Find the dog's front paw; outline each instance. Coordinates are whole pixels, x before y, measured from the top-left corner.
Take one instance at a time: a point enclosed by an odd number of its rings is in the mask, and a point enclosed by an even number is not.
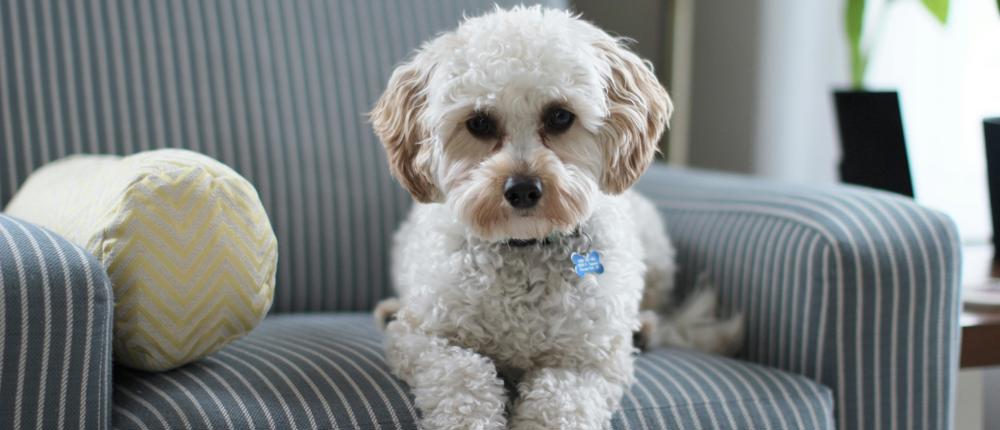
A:
[[[440,368],[425,368],[421,374],[417,375],[412,387],[416,402],[423,415],[419,426],[424,430],[451,429],[500,430],[507,429],[507,420],[504,412],[507,404],[507,395],[502,380],[496,377],[493,369],[482,369],[454,359],[451,362],[442,360]]]
[[[515,418],[511,421],[510,430],[547,430],[549,428],[540,423],[524,419]]]
[[[530,374],[518,387],[519,397],[513,405],[510,421],[510,428],[516,430],[570,429],[579,430],[598,430],[608,428],[612,414],[622,394],[622,386],[604,379],[595,372],[583,372],[564,369],[541,369]]]
[[[507,422],[502,413],[497,414],[492,405],[476,405],[460,400],[459,401],[442,403],[439,407],[425,411],[419,427],[424,430],[441,430],[462,429],[485,430],[503,430],[507,428]]]
[[[426,430],[449,429],[501,430],[508,428],[505,410],[508,400],[504,383],[497,375],[491,364],[486,359],[469,354],[457,348],[453,348],[451,355],[440,355],[436,364],[424,366],[414,376],[411,386],[417,405],[422,412],[421,428]]]
[[[611,411],[606,411],[607,405],[604,401],[591,403],[567,396],[557,396],[547,399],[519,400],[515,403],[510,420],[510,430],[545,430],[560,429],[599,430],[609,428],[610,424]]]
[[[446,339],[416,331],[406,323],[407,318],[401,318],[387,325],[386,332],[386,358],[394,373],[409,384],[414,395],[416,405],[423,412],[420,427],[425,430],[452,429],[501,430],[506,428],[505,408],[507,404],[507,395],[503,380],[498,377],[495,366],[490,359],[471,350],[448,344]]]

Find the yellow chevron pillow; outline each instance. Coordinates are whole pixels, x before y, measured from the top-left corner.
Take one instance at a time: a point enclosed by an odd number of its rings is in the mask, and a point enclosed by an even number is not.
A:
[[[122,158],[113,156],[75,156],[51,163],[32,174],[5,209],[11,215],[45,226],[89,250],[103,263],[112,282],[116,302],[114,314],[114,356],[118,362],[137,369],[161,372],[202,358],[252,330],[266,314],[272,302],[277,256],[276,238],[254,187],[232,169],[204,155],[182,150],[165,149],[145,152]]]

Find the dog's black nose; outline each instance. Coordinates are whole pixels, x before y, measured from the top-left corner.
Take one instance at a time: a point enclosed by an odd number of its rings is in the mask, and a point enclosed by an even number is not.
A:
[[[537,205],[542,196],[542,186],[538,177],[530,177],[516,176],[507,178],[504,189],[504,197],[514,208],[525,209],[531,208]]]

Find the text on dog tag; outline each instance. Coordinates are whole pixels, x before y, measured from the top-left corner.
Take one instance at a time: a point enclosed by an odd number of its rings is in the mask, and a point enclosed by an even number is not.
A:
[[[571,254],[571,259],[574,265],[574,268],[577,275],[582,278],[588,273],[601,274],[604,272],[604,268],[600,260],[600,254],[596,251],[590,251],[589,253],[583,254],[575,252]]]

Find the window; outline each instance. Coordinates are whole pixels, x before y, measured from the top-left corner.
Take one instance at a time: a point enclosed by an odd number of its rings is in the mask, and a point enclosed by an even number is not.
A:
[[[1000,17],[995,0],[952,0],[949,22],[944,28],[918,2],[914,1],[894,1],[886,16],[880,39],[872,56],[866,81],[872,89],[894,88],[899,90],[916,197],[921,204],[944,211],[956,220],[964,242],[977,243],[988,241],[991,235],[982,119],[1000,115]],[[877,27],[878,16],[867,20]]]

